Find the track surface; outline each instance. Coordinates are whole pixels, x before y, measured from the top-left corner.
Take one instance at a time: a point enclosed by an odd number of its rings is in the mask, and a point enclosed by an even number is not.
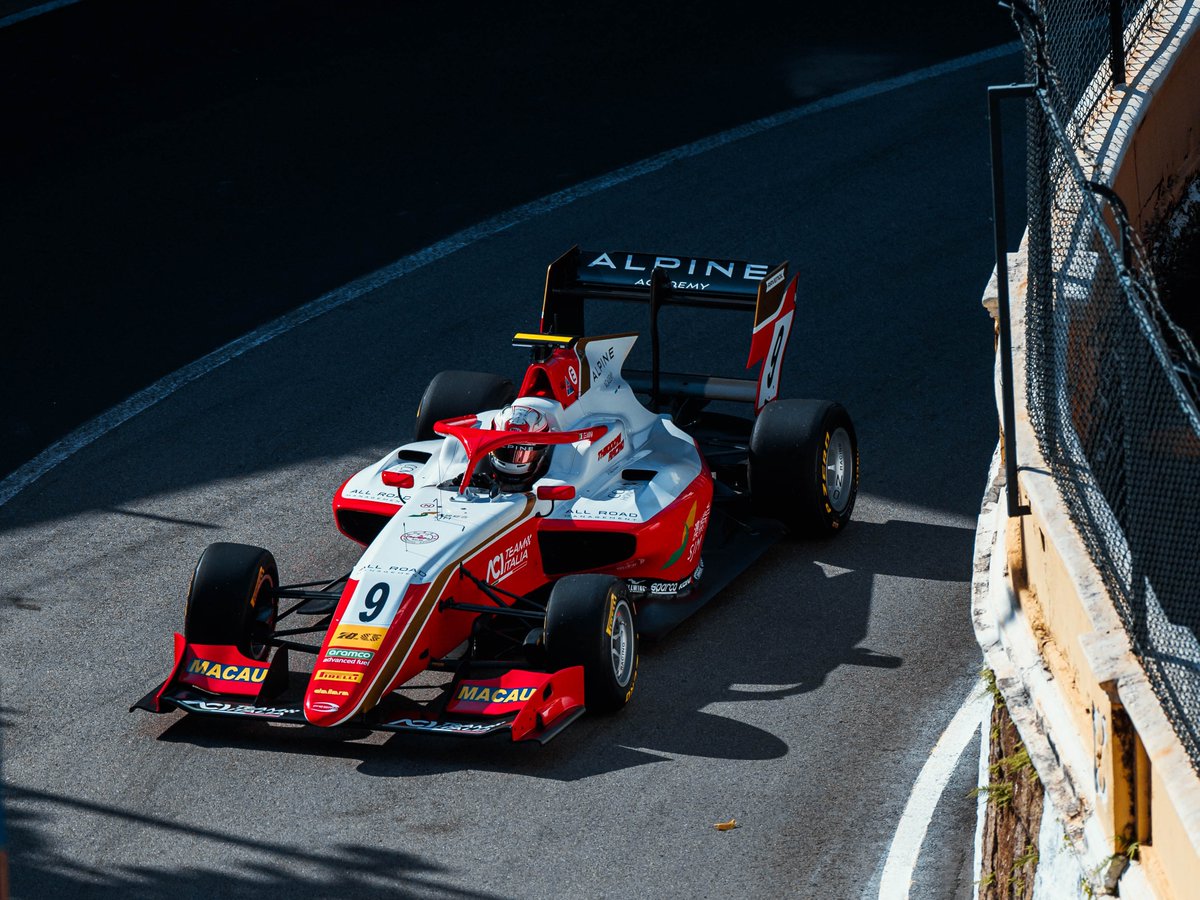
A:
[[[12,86],[5,101],[5,139],[0,142],[0,385],[0,477],[69,431],[157,379],[297,305],[498,212],[670,148],[808,100],[1013,39],[1003,12],[944,0],[913,9],[884,0],[815,7],[781,18],[776,3],[664,2],[637,5],[608,0],[566,5],[558,2],[419,4],[372,0],[340,5],[321,0],[208,0],[202,3],[89,0],[0,30],[0,81]]]
[[[990,330],[978,301],[991,262],[983,86],[1013,79],[1019,63],[1010,57],[867,101],[832,110],[703,155],[505,231],[283,336],[190,385],[57,468],[0,511],[0,659],[16,895],[238,896],[285,890],[294,898],[385,889],[407,896],[858,896],[870,892],[916,771],[972,683],[980,660],[966,613],[973,521],[994,438]],[[584,719],[545,748],[423,739],[130,715],[124,709],[164,675],[193,560],[209,541],[238,540],[269,545],[290,581],[348,570],[356,551],[328,524],[328,496],[343,477],[404,439],[428,376],[449,364],[516,372],[524,361],[506,337],[534,321],[545,263],[571,242],[605,246],[616,234],[627,247],[711,248],[766,260],[790,256],[803,273],[801,310],[785,373],[784,395],[838,397],[855,415],[865,464],[855,524],[835,543],[781,545],[708,610],[644,654],[637,697],[619,717]],[[951,790],[938,814],[955,840],[940,850],[929,896],[968,895],[973,803]],[[685,336],[692,361],[739,359],[745,338],[724,319],[687,324],[664,319],[664,334]],[[733,816],[742,827],[720,834],[711,824]]]

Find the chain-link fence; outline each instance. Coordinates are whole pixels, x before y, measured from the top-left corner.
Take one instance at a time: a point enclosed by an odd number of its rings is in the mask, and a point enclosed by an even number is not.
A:
[[[1089,154],[1078,152],[1096,126],[1094,116],[1114,84],[1125,82],[1123,55],[1136,44],[1167,32],[1176,7],[1164,0],[1043,0],[1036,4],[1016,3],[1013,15],[1026,47],[1027,73],[1040,86],[1028,104],[1029,287],[1026,304],[1027,408],[1042,451],[1074,521],[1107,586],[1158,695],[1194,765],[1200,771],[1200,487],[1200,414],[1197,409],[1200,358],[1187,335],[1175,327],[1161,307],[1151,268],[1115,194],[1094,183]]]

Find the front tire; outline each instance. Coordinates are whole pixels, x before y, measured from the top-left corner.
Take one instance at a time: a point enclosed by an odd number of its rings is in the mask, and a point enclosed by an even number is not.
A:
[[[748,473],[752,505],[756,513],[780,520],[792,531],[811,537],[827,537],[840,533],[849,522],[858,490],[859,458],[855,428],[846,410],[838,403],[816,400],[777,400],[766,405],[756,420],[751,438]]]
[[[278,570],[272,554],[264,549],[248,545],[220,542],[208,546],[199,559],[189,589],[185,616],[184,635],[190,644],[230,645],[249,658],[263,660],[268,656],[278,611],[278,600],[273,590],[278,584]]]
[[[506,406],[516,397],[516,389],[510,379],[495,374],[455,370],[448,370],[439,373],[431,380],[418,407],[414,432],[414,441],[435,440],[441,437],[434,432],[433,425],[438,421],[467,415]]]
[[[584,668],[585,705],[590,711],[613,712],[626,704],[632,695],[637,680],[638,644],[632,604],[620,579],[604,575],[575,575],[562,578],[553,586],[547,606],[545,626],[545,653],[551,668],[559,669],[580,665]]]

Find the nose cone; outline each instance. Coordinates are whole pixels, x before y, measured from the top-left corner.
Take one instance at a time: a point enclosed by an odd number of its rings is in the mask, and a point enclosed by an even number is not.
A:
[[[368,707],[369,688],[377,681],[388,682],[395,673],[389,666],[389,657],[399,638],[408,632],[412,610],[429,589],[429,584],[411,584],[399,579],[386,580],[374,575],[364,583],[352,578],[347,584],[340,607],[327,633],[307,688],[304,704],[305,716],[311,724],[325,727],[342,724]],[[415,570],[404,573],[411,576]]]
[[[306,692],[304,704],[305,716],[311,724],[327,727],[341,723],[360,710],[363,699],[366,677],[374,660],[375,652],[355,646],[341,647],[327,646],[319,658]]]
[[[310,683],[304,702],[304,714],[309,723],[317,726],[326,727],[337,725],[344,721],[356,711],[359,704],[350,691],[335,685]]]

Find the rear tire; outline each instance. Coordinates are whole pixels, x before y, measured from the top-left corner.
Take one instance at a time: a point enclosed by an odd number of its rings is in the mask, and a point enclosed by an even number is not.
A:
[[[622,580],[606,575],[574,575],[562,578],[553,586],[547,606],[545,626],[545,653],[550,666],[554,670],[580,665],[584,667],[585,706],[593,712],[613,712],[626,704],[632,695],[637,680],[638,644],[633,608]]]
[[[278,583],[277,566],[271,553],[259,547],[223,542],[211,544],[200,556],[189,588],[185,617],[184,636],[190,644],[234,645],[245,657],[261,660],[268,656],[277,616],[278,601],[273,592]]]
[[[506,406],[516,397],[516,389],[510,379],[495,374],[455,370],[447,370],[439,373],[433,378],[425,391],[417,411],[414,438],[415,442],[440,438],[433,430],[433,425],[440,420],[458,417]]]
[[[780,520],[792,531],[811,537],[827,537],[841,532],[849,522],[858,490],[859,470],[858,446],[853,424],[846,410],[838,403],[816,400],[777,400],[766,405],[756,420],[751,438],[748,472],[752,505],[756,513]]]

